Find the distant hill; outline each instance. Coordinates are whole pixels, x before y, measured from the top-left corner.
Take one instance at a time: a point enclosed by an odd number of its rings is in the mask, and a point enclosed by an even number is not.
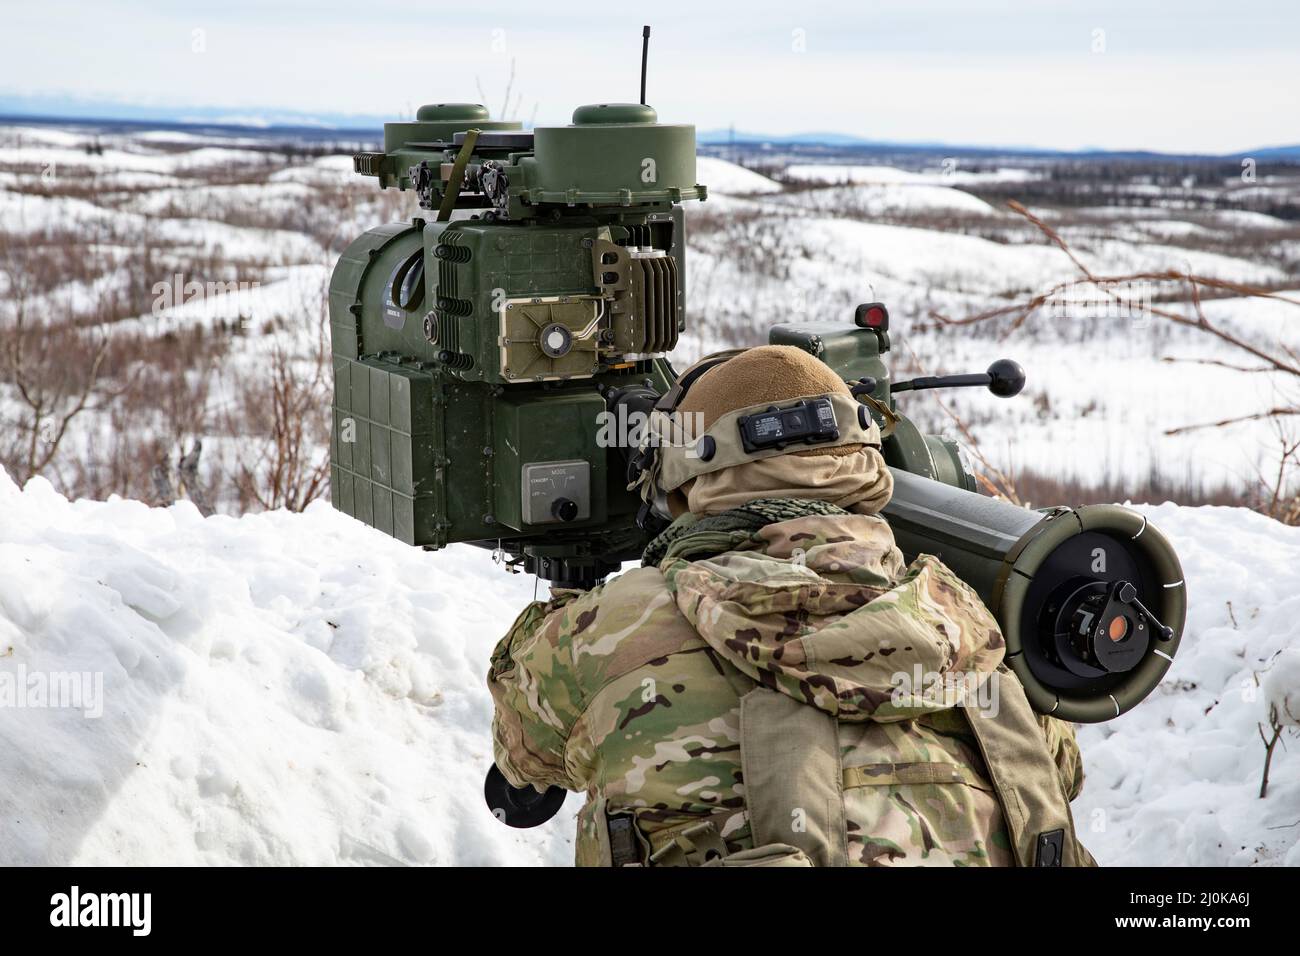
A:
[[[733,145],[748,150],[767,147],[804,149],[826,147],[846,152],[859,152],[865,155],[898,154],[930,154],[947,156],[1048,158],[1071,157],[1083,159],[1228,159],[1249,157],[1257,159],[1300,161],[1300,144],[1210,154],[1202,153],[1173,153],[1144,150],[1115,150],[1099,149],[1065,150],[1028,146],[975,146],[934,141],[902,141],[874,140],[840,133],[818,132],[795,134],[770,134],[713,129],[697,132],[697,142],[704,147],[728,147]]]
[[[220,107],[163,108],[49,96],[29,97],[0,95],[0,125],[31,124],[84,127],[103,130],[176,130],[194,133],[325,142],[380,142],[384,122],[397,117],[353,114],[310,114],[284,110],[240,111]],[[791,148],[806,155],[823,147],[840,155],[858,153],[875,156],[901,154],[957,156],[972,158],[993,157],[1049,158],[1066,156],[1084,159],[1225,159],[1251,157],[1257,160],[1300,162],[1300,144],[1206,154],[1185,154],[1135,150],[1066,150],[1029,146],[975,146],[934,141],[899,141],[877,140],[841,132],[774,133],[712,129],[697,132],[697,141],[701,147],[738,147],[746,149]]]
[[[1249,157],[1257,159],[1300,161],[1300,145],[1291,145],[1287,146],[1278,146],[1246,151],[1238,154],[1233,156]]]

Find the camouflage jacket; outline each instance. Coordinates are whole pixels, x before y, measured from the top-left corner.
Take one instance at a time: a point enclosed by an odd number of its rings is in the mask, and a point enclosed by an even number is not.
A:
[[[772,524],[675,542],[657,565],[632,570],[589,592],[562,591],[525,609],[494,653],[488,682],[495,700],[494,757],[511,784],[557,785],[589,795],[578,821],[577,863],[610,863],[608,821],[622,816],[632,821],[639,861],[699,862],[691,838],[707,822],[712,846],[725,855],[779,843],[805,847],[814,861],[874,865],[1010,865],[1028,862],[1030,833],[1021,847],[1005,821],[1024,822],[1037,802],[1050,805],[1072,851],[1066,862],[1091,862],[1075,840],[1067,804],[1082,787],[1081,764],[1071,725],[1032,715],[1014,676],[1001,665],[1004,646],[998,626],[976,595],[935,558],[923,555],[906,568],[882,517],[844,513],[801,517]],[[984,755],[1009,748],[976,734],[975,697],[996,685],[1020,710],[1010,736],[1011,769],[994,780]],[[828,796],[774,794],[786,783],[816,776],[804,763],[783,769],[781,760],[813,752],[820,733],[829,771]],[[776,716],[776,733],[754,744],[764,710]],[[826,820],[807,821],[805,805],[833,807]],[[762,801],[765,820],[760,828],[754,812]],[[811,719],[810,738],[797,736]]]

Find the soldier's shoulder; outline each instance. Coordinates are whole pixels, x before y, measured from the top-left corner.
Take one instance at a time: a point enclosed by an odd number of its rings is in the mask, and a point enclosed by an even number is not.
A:
[[[590,691],[649,660],[672,653],[691,640],[699,641],[694,629],[680,612],[661,572],[655,567],[641,567],[622,574],[601,586],[569,598],[544,618],[538,632],[541,642],[567,665]]]
[[[623,573],[603,584],[586,592],[565,592],[555,608],[546,618],[545,627],[566,640],[576,644],[587,644],[601,640],[638,622],[643,625],[659,621],[663,615],[656,612],[670,609],[673,601],[662,573],[656,567],[640,567]]]

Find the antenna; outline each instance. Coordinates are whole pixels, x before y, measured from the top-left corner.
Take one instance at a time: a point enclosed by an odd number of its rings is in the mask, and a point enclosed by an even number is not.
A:
[[[642,34],[643,42],[641,69],[640,102],[642,106],[646,105],[646,85],[648,50],[648,46],[651,30],[650,25],[644,25]]]

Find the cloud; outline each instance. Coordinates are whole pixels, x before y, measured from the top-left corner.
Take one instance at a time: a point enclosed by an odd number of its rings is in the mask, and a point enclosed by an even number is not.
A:
[[[877,2],[867,6],[755,3],[738,19],[735,6],[667,0],[654,11],[660,21],[651,44],[649,98],[665,120],[782,133],[827,129],[875,139],[940,141],[987,145],[1123,148],[1223,152],[1269,143],[1300,141],[1300,119],[1292,105],[1300,14],[1281,3],[1252,3],[1249,9],[1228,10],[1196,0],[1179,6],[1177,15],[1106,1],[1049,8],[1019,0],[978,4]],[[592,23],[587,3],[546,6],[509,2],[478,10],[426,10],[395,2],[193,2],[162,7],[111,0],[52,0],[9,12],[0,50],[14,93],[52,92],[83,97],[96,94],[161,108],[218,107],[239,114],[408,116],[423,101],[485,99],[498,108],[513,64],[521,119],[566,123],[573,107],[591,101],[636,99],[642,10]]]

